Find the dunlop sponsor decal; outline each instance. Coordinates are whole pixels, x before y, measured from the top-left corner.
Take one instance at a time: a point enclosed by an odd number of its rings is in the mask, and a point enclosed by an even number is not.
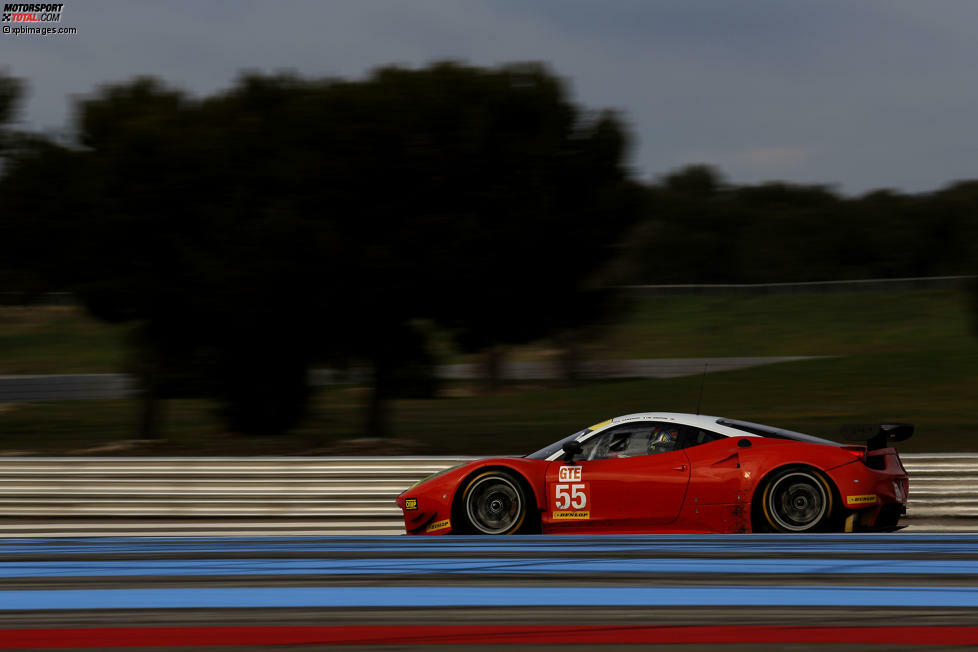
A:
[[[405,510],[418,510],[418,500],[415,498],[409,498],[405,500]]]
[[[448,528],[450,527],[450,520],[446,519],[446,520],[437,521],[428,526],[425,531],[430,532]]]
[[[553,520],[587,520],[591,517],[589,511],[553,511],[552,516]]]
[[[847,504],[866,504],[873,503],[877,502],[877,497],[874,493],[869,495],[855,495],[847,497]]]

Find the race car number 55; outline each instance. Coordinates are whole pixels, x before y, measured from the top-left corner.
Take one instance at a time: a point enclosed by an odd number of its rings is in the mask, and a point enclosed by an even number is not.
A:
[[[555,484],[555,505],[556,509],[561,510],[571,509],[578,510],[584,509],[587,505],[586,484]]]

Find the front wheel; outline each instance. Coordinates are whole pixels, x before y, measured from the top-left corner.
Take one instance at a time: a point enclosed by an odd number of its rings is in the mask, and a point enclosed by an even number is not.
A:
[[[523,525],[527,515],[527,504],[526,493],[519,480],[508,473],[500,471],[489,471],[481,474],[472,479],[465,488],[462,499],[463,514],[469,530],[478,534],[499,535],[512,534],[518,531]]]
[[[762,498],[762,508],[767,525],[775,531],[786,532],[812,532],[824,529],[832,517],[833,505],[833,493],[829,483],[821,472],[811,468],[796,467],[787,468],[777,472],[766,482]]]

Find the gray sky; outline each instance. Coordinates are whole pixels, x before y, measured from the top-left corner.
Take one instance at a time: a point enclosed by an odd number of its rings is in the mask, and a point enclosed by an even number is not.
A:
[[[100,83],[124,81],[137,74],[152,74],[200,95],[228,86],[242,70],[296,71],[305,76],[361,77],[376,66],[394,63],[417,67],[435,60],[456,59],[479,65],[542,60],[569,83],[576,101],[591,108],[618,108],[630,125],[635,144],[631,162],[638,177],[649,180],[692,162],[716,164],[733,183],[750,183],[773,179],[833,185],[849,194],[887,186],[910,192],[934,190],[956,179],[978,178],[978,2],[971,0],[525,0],[163,1],[65,0],[61,25],[79,28],[77,36],[0,36],[0,66],[28,81],[31,95],[21,117],[31,129],[59,130],[70,124],[71,99],[90,92]]]

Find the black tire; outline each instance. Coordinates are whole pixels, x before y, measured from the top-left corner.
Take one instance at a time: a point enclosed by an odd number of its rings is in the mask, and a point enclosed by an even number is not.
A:
[[[521,481],[513,475],[504,471],[494,470],[481,473],[469,480],[463,492],[460,507],[460,515],[466,525],[466,531],[477,534],[496,535],[515,534],[525,525],[529,508],[527,498],[527,493]]]
[[[763,518],[767,527],[776,532],[815,532],[824,530],[832,520],[834,507],[834,493],[830,483],[822,473],[815,469],[807,467],[788,467],[775,472],[765,483],[762,493],[761,503]]]

